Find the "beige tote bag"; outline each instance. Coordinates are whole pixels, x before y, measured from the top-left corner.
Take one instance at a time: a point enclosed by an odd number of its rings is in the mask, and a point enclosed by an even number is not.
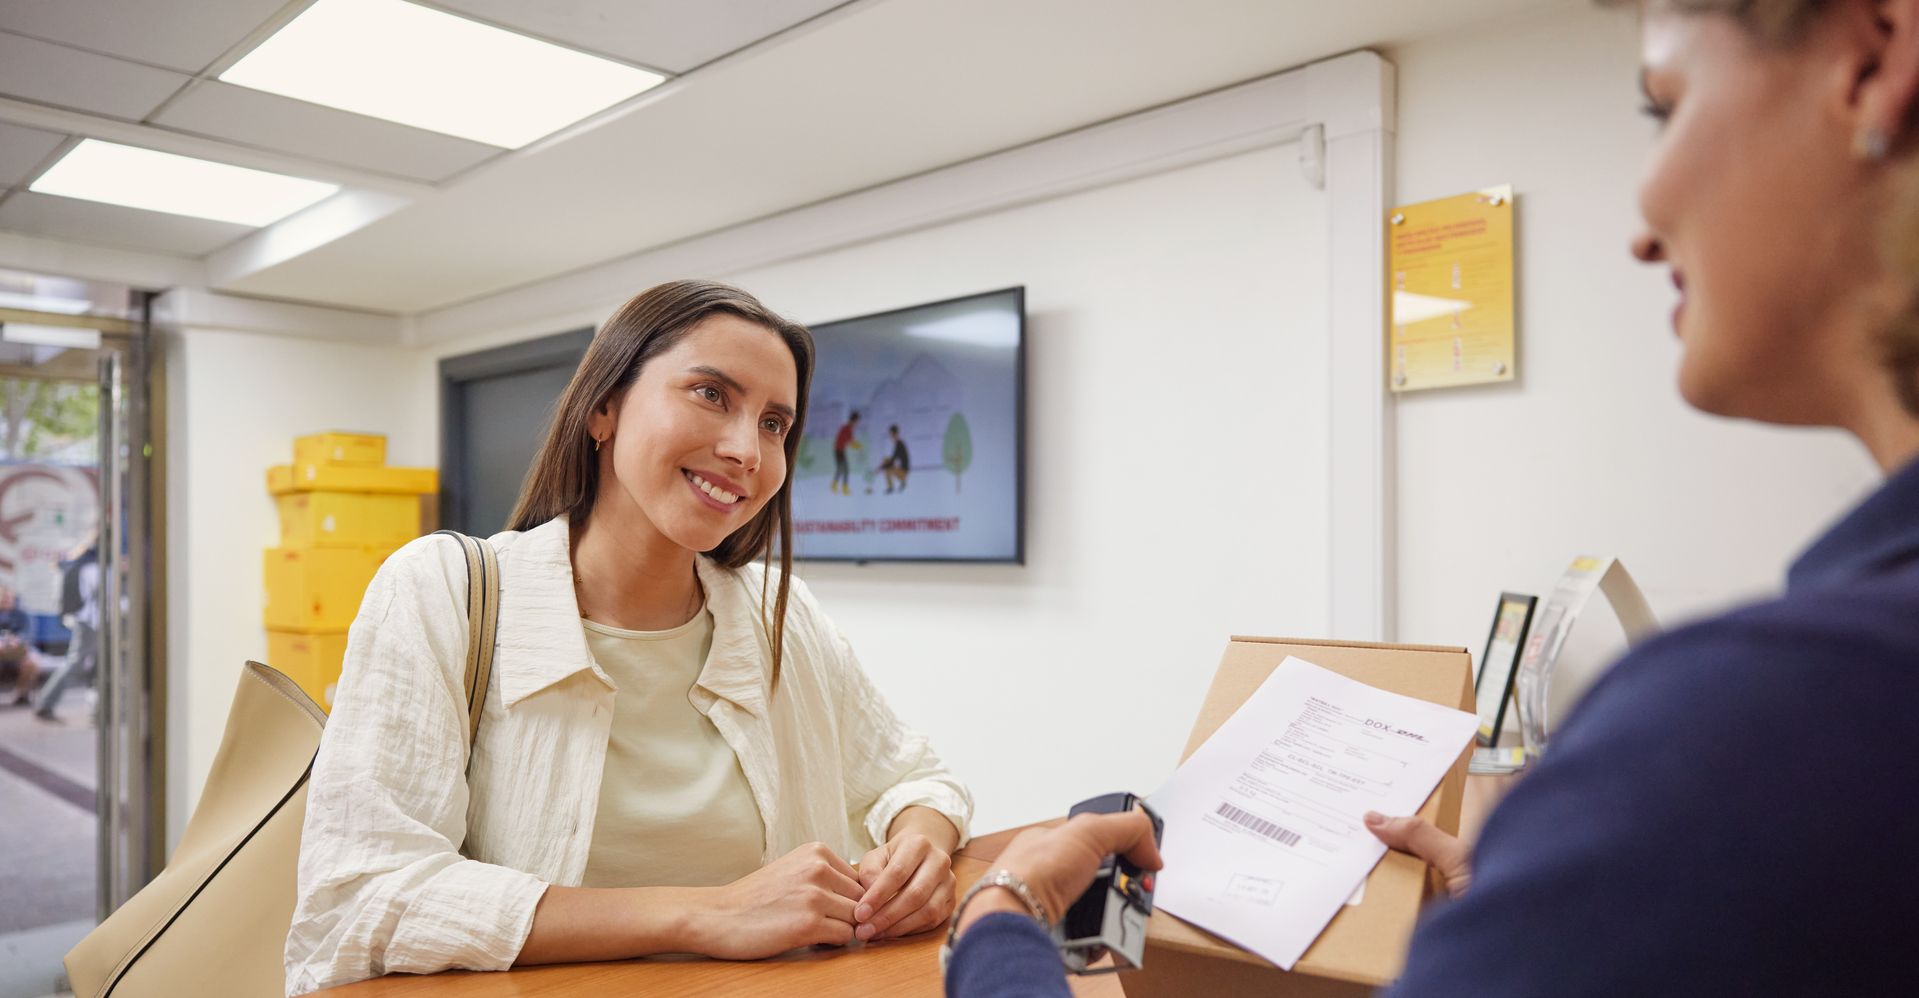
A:
[[[199,802],[166,869],[73,948],[64,959],[75,998],[135,998],[213,995],[266,998],[285,994],[284,948],[295,904],[295,875],[310,772],[326,715],[286,676],[260,663],[246,663],[221,742]],[[477,730],[490,674],[498,610],[498,568],[494,549],[485,541],[442,530],[460,539],[467,553],[469,643],[465,676],[470,740]]]

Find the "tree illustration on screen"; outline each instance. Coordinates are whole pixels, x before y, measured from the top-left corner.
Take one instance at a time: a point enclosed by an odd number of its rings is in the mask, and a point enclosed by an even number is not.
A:
[[[801,436],[795,459],[796,469],[794,477],[809,477],[815,472],[816,466],[820,464],[819,449],[814,437],[810,434]]]
[[[942,448],[944,466],[954,474],[956,493],[960,491],[961,475],[969,468],[973,458],[973,445],[970,428],[961,413],[955,412],[947,425]]]

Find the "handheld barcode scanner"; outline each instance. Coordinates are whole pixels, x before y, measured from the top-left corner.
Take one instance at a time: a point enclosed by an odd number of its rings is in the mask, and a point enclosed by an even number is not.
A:
[[[1095,974],[1137,969],[1142,965],[1147,923],[1152,910],[1154,875],[1117,855],[1107,857],[1089,889],[1080,896],[1054,926],[1055,941],[1067,970],[1076,974]],[[1075,805],[1068,814],[1095,813],[1123,813],[1138,807],[1151,821],[1156,844],[1161,841],[1164,825],[1160,817],[1135,795],[1121,792],[1094,797]],[[1087,969],[1109,952],[1115,957],[1110,967]]]

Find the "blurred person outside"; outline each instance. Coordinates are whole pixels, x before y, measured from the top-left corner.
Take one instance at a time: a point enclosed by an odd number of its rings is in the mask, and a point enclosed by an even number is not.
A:
[[[56,720],[55,712],[64,693],[75,681],[92,675],[97,668],[100,618],[99,595],[99,568],[97,538],[89,538],[70,560],[62,564],[62,621],[72,634],[65,657],[35,701],[35,716],[45,720]]]
[[[38,655],[26,639],[31,627],[28,615],[19,607],[17,594],[10,588],[0,587],[0,670],[12,669],[15,676],[15,691],[11,706],[27,706],[38,684],[40,669]]]

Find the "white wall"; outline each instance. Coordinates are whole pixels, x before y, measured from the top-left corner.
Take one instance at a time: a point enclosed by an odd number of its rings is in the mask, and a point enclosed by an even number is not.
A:
[[[219,744],[238,674],[245,660],[264,658],[262,551],[278,544],[277,513],[265,487],[266,468],[291,462],[294,436],[331,429],[358,429],[389,434],[389,464],[436,465],[436,423],[433,396],[419,392],[421,361],[416,350],[188,328],[166,333],[167,496],[169,709],[168,714],[168,845],[176,843]]]
[[[1784,430],[1706,417],[1686,408],[1674,389],[1679,349],[1668,319],[1675,300],[1666,272],[1635,264],[1626,251],[1637,221],[1635,183],[1655,130],[1638,112],[1636,22],[1631,13],[1578,6],[1420,41],[1386,53],[1399,69],[1397,203],[1410,203],[1510,181],[1518,192],[1519,381],[1514,385],[1405,395],[1398,405],[1399,639],[1468,645],[1478,656],[1500,588],[1545,595],[1572,555],[1586,553],[1621,556],[1666,624],[1775,589],[1791,556],[1876,479],[1863,450],[1836,433]],[[1604,608],[1580,629],[1618,634]],[[1601,664],[1595,655],[1571,664],[1577,679]]]
[[[1123,788],[1151,792],[1170,772],[1227,638],[1233,633],[1314,634],[1327,627],[1325,546],[1325,196],[1300,180],[1294,146],[1270,149],[728,277],[785,313],[812,323],[1014,284],[1028,287],[1027,565],[1019,567],[812,564],[800,569],[896,709],[924,731],[978,795],[978,828],[992,830],[1056,815],[1084,796]]]

